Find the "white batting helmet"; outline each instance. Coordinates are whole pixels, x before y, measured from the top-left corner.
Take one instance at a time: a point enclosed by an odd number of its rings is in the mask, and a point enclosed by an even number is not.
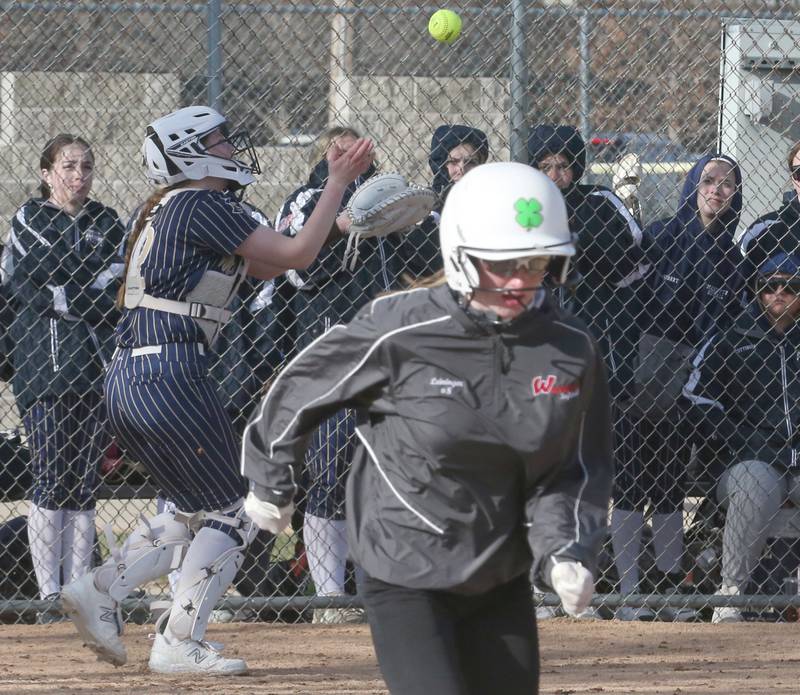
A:
[[[568,259],[576,253],[568,226],[565,202],[557,186],[544,174],[528,165],[512,162],[495,162],[481,165],[470,171],[454,185],[445,202],[440,221],[440,240],[447,282],[452,289],[462,294],[470,294],[479,284],[478,272],[470,257],[497,260],[541,256],[555,256],[550,273],[556,281],[563,282],[567,276]]]

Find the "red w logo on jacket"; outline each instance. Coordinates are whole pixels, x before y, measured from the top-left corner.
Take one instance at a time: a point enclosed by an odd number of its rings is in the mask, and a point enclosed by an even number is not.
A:
[[[578,382],[556,386],[557,377],[554,375],[548,375],[546,376],[537,376],[532,379],[532,393],[534,397],[544,394],[549,395],[554,395],[577,394],[579,389]]]
[[[556,382],[556,375],[549,375],[545,377],[537,376],[532,379],[532,391],[534,396],[551,393]]]

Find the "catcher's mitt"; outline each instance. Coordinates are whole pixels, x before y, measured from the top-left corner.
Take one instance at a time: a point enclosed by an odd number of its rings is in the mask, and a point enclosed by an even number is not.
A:
[[[346,209],[352,221],[343,264],[346,265],[348,257],[352,252],[351,270],[357,257],[357,243],[360,239],[385,236],[392,233],[407,231],[429,214],[436,202],[436,195],[432,190],[412,183],[407,183],[405,177],[398,173],[387,173],[373,176],[357,188],[351,197]]]

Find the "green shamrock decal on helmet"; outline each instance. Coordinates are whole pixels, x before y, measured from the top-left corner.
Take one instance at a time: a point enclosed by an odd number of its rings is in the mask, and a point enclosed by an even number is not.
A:
[[[527,229],[540,226],[543,220],[541,212],[542,210],[542,205],[537,199],[533,198],[528,199],[520,198],[515,202],[514,207],[517,213],[516,218],[516,222]]]

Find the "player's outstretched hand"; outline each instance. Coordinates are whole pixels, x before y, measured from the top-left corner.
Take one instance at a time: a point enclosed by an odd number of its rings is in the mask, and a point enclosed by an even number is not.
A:
[[[349,184],[366,171],[372,163],[374,156],[374,144],[370,138],[359,138],[346,150],[335,144],[329,148],[327,155],[329,170],[329,180],[344,186]]]
[[[268,531],[276,535],[282,532],[290,522],[294,511],[294,505],[291,503],[284,507],[279,507],[271,503],[261,500],[251,491],[246,497],[244,505],[244,510],[250,518],[260,529]]]
[[[594,591],[594,582],[592,574],[580,562],[559,560],[554,558],[554,564],[551,573],[551,585],[561,599],[563,609],[568,615],[576,616],[584,612],[590,604]]]

